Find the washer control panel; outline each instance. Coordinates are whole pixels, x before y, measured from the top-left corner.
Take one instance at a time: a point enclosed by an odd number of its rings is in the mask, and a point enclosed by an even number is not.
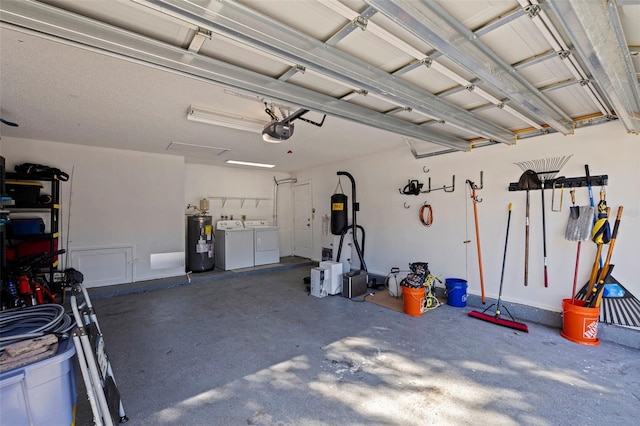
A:
[[[220,230],[224,230],[243,229],[244,227],[242,221],[238,220],[219,220],[216,225],[216,229]]]

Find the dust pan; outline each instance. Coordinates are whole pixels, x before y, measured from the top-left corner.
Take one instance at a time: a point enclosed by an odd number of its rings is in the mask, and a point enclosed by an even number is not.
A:
[[[579,212],[576,218],[571,215],[570,214],[565,232],[565,239],[569,241],[587,241],[591,238],[592,226],[593,228],[594,207],[588,206],[578,206]]]

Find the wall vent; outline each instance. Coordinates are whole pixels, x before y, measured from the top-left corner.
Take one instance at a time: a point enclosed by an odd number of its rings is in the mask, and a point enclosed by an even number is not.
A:
[[[150,269],[155,270],[160,269],[183,268],[185,267],[185,252],[170,252],[168,253],[158,253],[150,255]]]

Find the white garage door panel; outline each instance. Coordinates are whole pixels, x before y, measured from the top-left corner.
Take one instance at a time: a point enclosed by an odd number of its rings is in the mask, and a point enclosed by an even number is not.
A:
[[[127,247],[89,248],[71,249],[70,255],[72,267],[83,273],[84,277],[84,284],[86,288],[133,282],[132,266],[133,262],[133,247],[129,246]]]

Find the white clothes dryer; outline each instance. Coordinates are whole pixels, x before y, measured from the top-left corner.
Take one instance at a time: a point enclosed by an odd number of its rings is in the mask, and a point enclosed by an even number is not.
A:
[[[248,229],[244,227],[242,221],[236,220],[219,220],[216,225],[215,238],[214,242],[215,248],[215,265],[224,270],[230,270],[250,267],[254,267],[254,233],[253,229]]]
[[[261,219],[259,220],[248,220],[244,221],[245,228],[254,230],[254,265],[256,266],[276,263],[280,263],[279,238],[279,234],[278,227],[269,225],[269,221]]]

